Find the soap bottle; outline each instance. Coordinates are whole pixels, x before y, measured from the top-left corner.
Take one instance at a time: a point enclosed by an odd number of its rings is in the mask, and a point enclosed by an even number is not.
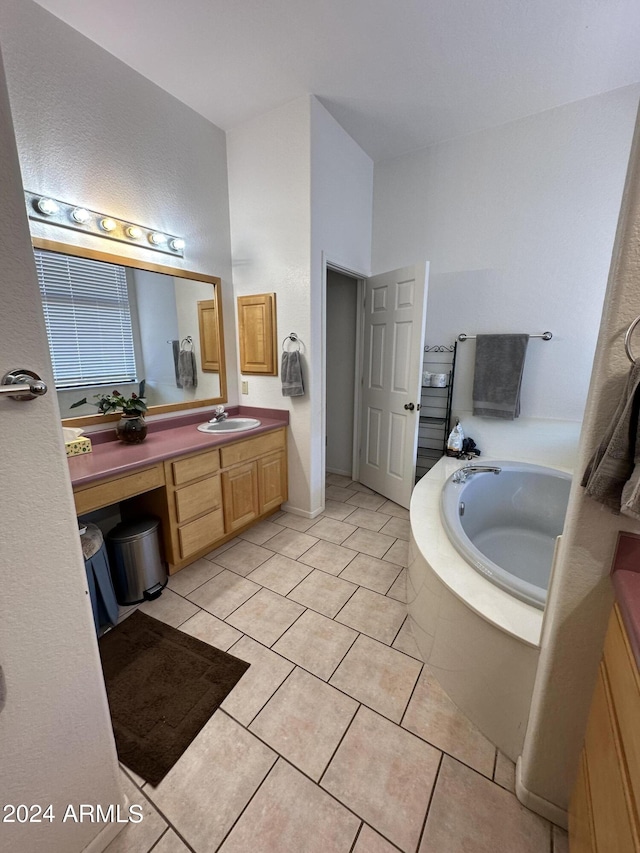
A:
[[[458,419],[456,419],[456,423],[449,436],[447,444],[447,449],[448,455],[456,455],[462,452],[464,437],[463,430]]]

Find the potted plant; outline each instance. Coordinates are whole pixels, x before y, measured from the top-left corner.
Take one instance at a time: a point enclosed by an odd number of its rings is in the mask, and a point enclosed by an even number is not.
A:
[[[74,408],[84,405],[96,405],[100,414],[109,414],[113,412],[122,411],[122,416],[116,427],[117,438],[126,443],[140,443],[147,435],[147,425],[144,418],[147,407],[144,397],[145,381],[140,382],[138,393],[133,392],[127,398],[116,389],[109,394],[100,394],[94,395],[95,403],[89,403],[86,397],[72,404],[69,408]]]

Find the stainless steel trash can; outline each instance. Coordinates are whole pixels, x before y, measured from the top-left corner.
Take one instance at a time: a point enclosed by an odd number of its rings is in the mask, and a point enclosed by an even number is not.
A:
[[[157,598],[165,587],[168,579],[166,568],[161,558],[159,538],[160,520],[154,516],[131,522],[122,522],[110,531],[106,536],[113,582],[117,600],[120,605],[132,605]]]

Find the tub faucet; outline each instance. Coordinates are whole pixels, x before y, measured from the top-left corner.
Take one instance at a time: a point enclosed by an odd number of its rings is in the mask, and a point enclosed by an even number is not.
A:
[[[489,473],[500,474],[502,469],[500,467],[468,465],[457,470],[452,477],[454,483],[465,483],[473,474],[480,473]]]

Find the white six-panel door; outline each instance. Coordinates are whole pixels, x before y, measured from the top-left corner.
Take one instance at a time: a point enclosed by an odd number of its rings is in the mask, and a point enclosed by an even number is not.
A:
[[[427,290],[427,263],[417,265],[378,275],[367,280],[364,313],[364,346],[360,449],[360,482],[408,509],[414,481],[419,418],[420,391]]]

